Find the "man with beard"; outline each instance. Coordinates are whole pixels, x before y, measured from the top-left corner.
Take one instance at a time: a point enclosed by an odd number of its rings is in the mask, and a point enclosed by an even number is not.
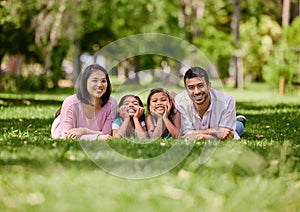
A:
[[[187,139],[218,139],[222,140],[231,139],[239,139],[244,130],[246,119],[244,116],[236,116],[235,100],[231,96],[211,88],[211,84],[207,72],[203,69],[199,67],[191,67],[185,72],[184,79],[185,91],[175,96],[175,101],[176,109],[181,113],[181,128],[183,137]]]

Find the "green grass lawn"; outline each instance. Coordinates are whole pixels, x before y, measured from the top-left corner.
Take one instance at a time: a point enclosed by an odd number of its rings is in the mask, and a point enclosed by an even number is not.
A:
[[[228,88],[223,89],[237,100],[237,112],[247,116],[246,130],[241,140],[221,142],[210,159],[204,164],[199,164],[201,152],[205,146],[205,141],[196,141],[190,153],[175,167],[165,174],[147,179],[133,180],[115,176],[98,167],[85,152],[77,140],[51,140],[50,135],[50,130],[54,115],[62,100],[68,95],[74,93],[71,89],[56,93],[18,93],[12,94],[0,93],[0,211],[185,211],[300,211],[300,92],[296,91],[284,96],[280,96],[266,85],[256,84],[246,84],[244,92]],[[127,139],[117,139],[107,142],[115,151],[131,158],[152,158],[167,151],[180,140],[165,140],[161,139],[148,144],[135,143]],[[118,99],[121,94],[113,93]]]

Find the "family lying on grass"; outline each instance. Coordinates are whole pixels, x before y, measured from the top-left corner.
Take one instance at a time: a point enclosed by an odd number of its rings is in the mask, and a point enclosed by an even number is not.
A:
[[[78,82],[80,82],[77,89],[77,93],[65,99],[59,112],[52,125],[51,134],[52,138],[58,138],[62,139],[75,138],[89,140],[117,138],[125,137],[148,138],[172,138],[199,139],[218,139],[222,140],[231,139],[238,139],[243,134],[246,120],[245,116],[236,116],[235,100],[230,96],[221,92],[212,89],[207,72],[199,67],[192,67],[187,70],[184,75],[184,79],[185,91],[177,95],[171,95],[167,90],[160,88],[155,88],[150,91],[147,100],[147,106],[148,114],[146,118],[144,105],[139,97],[131,94],[122,97],[117,108],[117,101],[111,95],[111,83],[107,72],[104,68],[97,64],[93,64],[88,66],[81,75]]]

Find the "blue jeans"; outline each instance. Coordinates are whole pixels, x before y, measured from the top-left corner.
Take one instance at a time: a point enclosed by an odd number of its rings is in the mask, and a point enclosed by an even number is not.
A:
[[[244,132],[244,128],[245,128],[242,122],[241,122],[237,120],[236,123],[236,131],[239,136],[241,136]]]

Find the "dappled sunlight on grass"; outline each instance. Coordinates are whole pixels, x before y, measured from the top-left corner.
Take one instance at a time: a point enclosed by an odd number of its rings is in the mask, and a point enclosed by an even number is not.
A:
[[[26,96],[26,102],[13,95],[4,97],[0,103],[1,114],[0,121],[0,211],[65,211],[142,211],[146,208],[150,211],[196,211],[200,209],[204,211],[300,211],[300,198],[300,177],[300,122],[300,102],[288,96],[279,97],[286,100],[267,101],[263,100],[265,93],[246,90],[242,92],[233,90],[228,92],[237,98],[237,113],[245,115],[247,119],[245,132],[240,141],[221,141],[215,151],[204,164],[200,164],[200,155],[206,144],[203,140],[196,141],[188,156],[182,160],[179,164],[168,172],[160,176],[142,180],[131,180],[113,176],[91,161],[78,140],[55,140],[50,138],[50,129],[54,114],[62,102],[53,100],[51,95],[42,100],[36,97]],[[136,141],[132,144],[132,139],[115,139],[107,142],[109,146],[117,152],[130,158],[151,158],[168,151],[178,140],[168,139],[159,139],[143,144]],[[104,154],[103,150],[99,149],[99,154]]]

